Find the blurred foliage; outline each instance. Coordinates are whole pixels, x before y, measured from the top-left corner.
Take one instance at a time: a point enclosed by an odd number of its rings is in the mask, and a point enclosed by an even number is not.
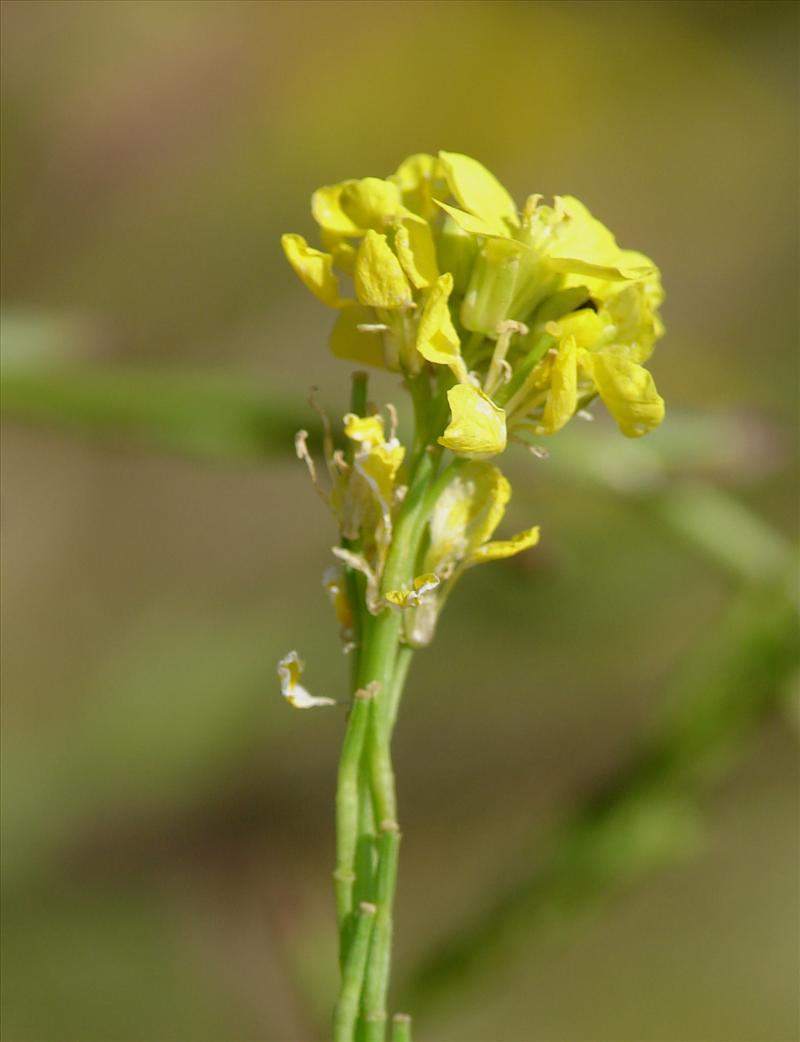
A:
[[[279,232],[310,229],[310,190],[362,170],[385,173],[407,152],[447,147],[482,157],[514,191],[573,192],[664,268],[668,334],[654,364],[670,413],[662,431],[636,445],[614,436],[601,421],[553,441],[550,461],[517,458],[509,528],[541,520],[543,546],[517,564],[474,579],[450,606],[434,655],[419,656],[397,738],[404,834],[398,966],[417,994],[420,1038],[668,1042],[785,1042],[798,1037],[796,740],[784,702],[797,644],[785,583],[796,526],[796,4],[778,3],[477,2],[465,5],[338,2],[7,2],[2,5],[3,521],[3,1037],[15,1040],[322,1039],[336,964],[329,892],[331,794],[342,721],[287,713],[271,685],[275,660],[296,643],[309,663],[310,683],[341,691],[346,676],[319,581],[333,535],[290,452],[295,426],[315,427],[302,398],[311,382],[341,412],[349,374],[325,354],[328,316],[308,302],[280,257]],[[455,992],[477,937],[489,973]],[[392,379],[378,378],[372,395],[392,398]],[[563,935],[558,925],[591,906]]]
[[[104,369],[89,365],[64,364],[68,352],[58,350],[75,330],[60,329],[57,320],[27,319],[17,316],[4,319],[2,333],[2,409],[5,416],[76,429],[91,435],[123,435],[127,439],[212,460],[245,460],[261,458],[291,445],[300,420],[314,433],[320,432],[315,416],[307,423],[296,395],[280,393],[263,380],[249,380],[217,374],[150,372],[125,368]]]
[[[427,1006],[450,991],[460,992],[469,985],[476,970],[507,951],[514,939],[527,937],[532,929],[572,915],[693,845],[697,834],[695,797],[699,788],[768,715],[784,704],[794,692],[790,684],[800,665],[800,637],[796,606],[780,587],[768,587],[743,594],[718,629],[666,694],[672,713],[638,751],[610,777],[555,835],[544,855],[529,851],[518,854],[516,864],[536,864],[536,872],[493,898],[477,917],[458,930],[416,969],[403,1003],[423,1014]]]

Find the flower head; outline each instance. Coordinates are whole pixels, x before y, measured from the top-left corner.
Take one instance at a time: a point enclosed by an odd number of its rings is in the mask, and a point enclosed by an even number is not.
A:
[[[502,453],[508,441],[558,432],[575,413],[599,396],[625,435],[637,437],[661,423],[665,408],[645,364],[664,329],[658,313],[663,297],[658,270],[644,254],[619,247],[612,233],[576,198],[562,195],[546,206],[538,195],[530,195],[521,210],[497,178],[476,160],[456,152],[409,156],[388,178],[366,177],[320,188],[313,194],[312,208],[324,249],[312,248],[297,234],[282,237],[286,257],[306,286],[324,303],[338,311],[330,346],[336,357],[402,372],[409,379],[427,370],[450,401],[450,420],[440,431],[442,444],[460,456],[478,459]],[[351,279],[351,296],[341,287]]]

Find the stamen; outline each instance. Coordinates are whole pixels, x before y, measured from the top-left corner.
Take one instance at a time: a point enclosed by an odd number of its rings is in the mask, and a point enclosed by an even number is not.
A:
[[[295,450],[297,458],[305,463],[313,484],[317,486],[317,480],[316,467],[308,449],[307,440],[309,436],[309,431],[302,429],[296,433],[294,441]]]
[[[305,430],[299,430],[295,436],[294,444],[297,458],[305,464],[314,488],[317,493],[324,502],[329,503],[329,497],[321,487],[318,481],[317,473],[315,463],[308,449],[307,440],[310,434]]]
[[[499,323],[498,328],[499,335],[494,350],[484,385],[484,391],[490,397],[500,384],[509,381],[503,379],[505,358],[510,345],[511,339],[515,334],[526,335],[529,331],[527,326],[523,323],[510,320]]]
[[[398,415],[395,406],[391,403],[387,403],[385,407],[389,418],[389,441],[395,441],[398,427]]]

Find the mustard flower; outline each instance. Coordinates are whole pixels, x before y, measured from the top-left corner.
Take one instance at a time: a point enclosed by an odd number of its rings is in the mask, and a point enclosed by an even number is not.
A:
[[[619,247],[612,233],[574,196],[558,196],[547,206],[538,194],[529,196],[521,209],[500,182],[480,162],[456,152],[409,156],[388,178],[367,177],[317,189],[311,201],[324,250],[309,246],[300,235],[286,234],[282,240],[287,259],[307,287],[324,303],[339,311],[331,335],[331,350],[337,357],[415,377],[426,369],[445,383],[451,418],[440,434],[442,445],[464,458],[482,459],[503,453],[508,443],[555,433],[598,396],[625,435],[635,438],[655,428],[664,417],[664,403],[645,364],[664,328],[658,313],[663,297],[658,269],[645,254]]]

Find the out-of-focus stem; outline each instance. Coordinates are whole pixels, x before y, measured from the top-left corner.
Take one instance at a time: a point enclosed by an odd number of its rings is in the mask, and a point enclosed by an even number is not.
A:
[[[345,736],[338,770],[336,803],[336,867],[334,874],[341,960],[343,965],[351,929],[351,917],[353,909],[353,890],[356,877],[356,854],[359,830],[359,772],[369,719],[369,702],[372,692],[368,689],[360,689],[355,693]]]
[[[398,1013],[393,1016],[392,1025],[391,1042],[412,1042],[412,1030],[411,1032],[412,1019],[410,1015],[403,1013]]]
[[[389,979],[393,925],[392,920],[392,909],[396,884],[400,837],[399,829],[395,821],[383,821],[381,825],[380,851],[376,890],[376,901],[377,909],[365,974],[363,1001],[365,1042],[383,1042],[385,1036],[386,1016],[386,997]]]
[[[359,772],[358,797],[359,804],[358,831],[355,858],[355,875],[353,897],[354,905],[370,898],[374,890],[376,859],[376,827],[371,796],[369,777],[362,760]]]
[[[389,707],[388,712],[390,733],[392,732],[395,724],[400,701],[407,677],[408,672],[414,652],[413,648],[406,644],[401,644],[397,651],[391,685],[389,691]]]
[[[334,1013],[333,1030],[333,1042],[352,1042],[359,1008],[362,980],[369,951],[370,937],[377,912],[374,904],[362,902],[357,913],[352,941],[343,967],[342,984]]]

